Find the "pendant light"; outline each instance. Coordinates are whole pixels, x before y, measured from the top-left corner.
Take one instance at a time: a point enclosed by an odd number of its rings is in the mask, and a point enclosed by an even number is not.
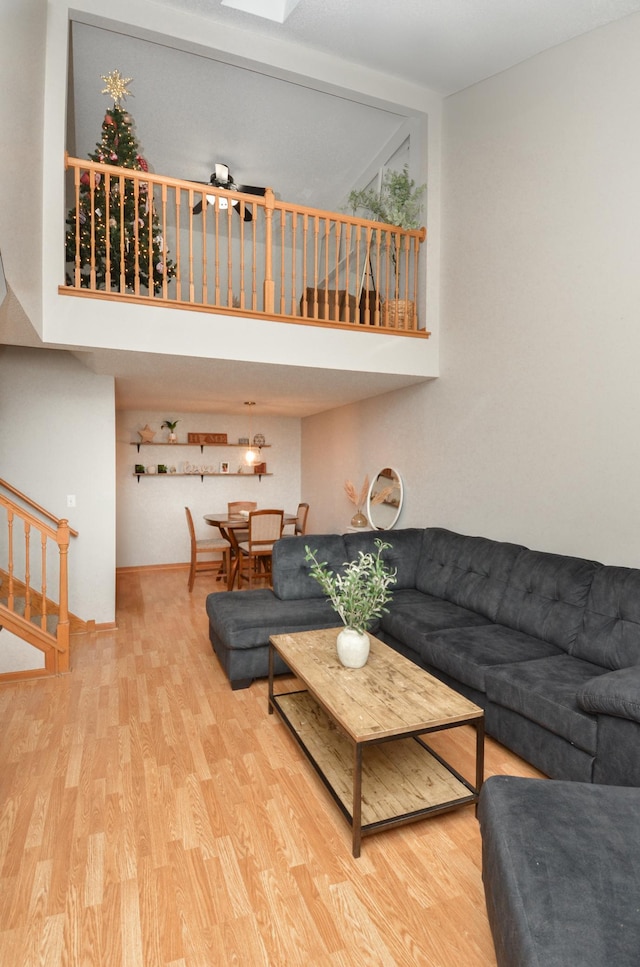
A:
[[[251,465],[257,462],[257,455],[254,448],[252,446],[253,441],[252,430],[252,408],[256,405],[254,401],[245,401],[243,405],[249,407],[249,447],[245,454],[245,462],[250,465]]]

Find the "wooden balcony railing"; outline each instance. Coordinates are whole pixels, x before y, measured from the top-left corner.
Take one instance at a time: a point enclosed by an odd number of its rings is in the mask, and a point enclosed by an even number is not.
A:
[[[65,519],[58,519],[5,481],[0,479],[0,521],[4,522],[0,530],[0,624],[45,653],[45,673],[52,674],[68,671],[70,630],[68,603],[68,551],[70,536],[78,536]]]
[[[66,283],[61,292],[136,301],[207,311],[266,317],[277,320],[366,331],[377,330],[424,337],[429,335],[417,312],[425,284],[425,265],[419,249],[427,230],[406,231],[389,225],[282,202],[267,188],[264,197],[69,157],[65,162],[72,178],[69,183],[66,246]]]

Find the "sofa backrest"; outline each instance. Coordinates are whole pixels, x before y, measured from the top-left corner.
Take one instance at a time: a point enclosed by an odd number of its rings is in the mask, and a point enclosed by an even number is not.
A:
[[[322,535],[313,534],[296,537],[285,537],[274,543],[272,559],[272,584],[275,595],[282,600],[320,598],[325,596],[320,584],[309,574],[311,566],[305,559],[305,546],[309,546],[316,555],[319,562],[326,562],[334,572],[338,572],[347,559],[347,553],[343,536],[334,534]]]
[[[427,528],[424,533],[422,549],[417,569],[416,586],[418,590],[451,602],[494,620],[507,585],[507,581],[517,558],[524,548],[519,545],[495,541],[482,537],[466,536],[440,528]]]
[[[356,560],[359,553],[377,552],[375,541],[380,540],[391,545],[382,551],[382,559],[388,567],[396,570],[396,581],[391,587],[392,591],[410,588],[414,589],[416,585],[416,573],[421,554],[424,528],[404,528],[399,530],[352,532],[344,534],[344,538],[347,555],[346,560]]]
[[[583,623],[570,652],[573,656],[613,670],[629,667],[640,663],[640,570],[626,567],[603,566],[595,573],[586,606]]]
[[[594,575],[602,565],[585,559],[525,549],[519,554],[510,573],[496,619],[498,623],[549,642],[569,652],[574,644],[582,625],[583,617]]]

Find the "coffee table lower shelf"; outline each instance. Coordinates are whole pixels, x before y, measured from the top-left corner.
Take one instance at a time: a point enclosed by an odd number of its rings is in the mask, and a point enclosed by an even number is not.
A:
[[[477,802],[479,789],[474,787],[449,764],[427,745],[422,737],[425,733],[356,744],[340,731],[315,698],[306,690],[270,695],[270,702],[294,736],[352,827],[354,857],[359,857],[362,836]],[[443,731],[441,727],[428,731]]]

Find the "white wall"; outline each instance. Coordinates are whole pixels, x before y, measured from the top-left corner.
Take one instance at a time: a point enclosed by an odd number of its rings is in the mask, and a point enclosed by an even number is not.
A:
[[[224,511],[230,500],[255,500],[260,508],[276,507],[295,514],[300,497],[300,419],[270,416],[256,412],[251,416],[252,436],[261,432],[269,445],[261,451],[269,476],[258,477],[250,472],[239,476],[190,476],[154,475],[138,479],[133,475],[136,463],[175,465],[179,473],[185,462],[219,469],[220,461],[229,461],[231,471],[236,471],[243,462],[244,449],[236,447],[206,447],[202,454],[198,446],[141,446],[140,451],[130,443],[140,441],[138,430],[148,425],[156,432],[154,443],[167,440],[168,432],[160,427],[165,419],[180,420],[176,430],[179,442],[186,442],[188,432],[226,433],[229,443],[249,435],[249,417],[210,413],[163,413],[140,411],[128,411],[117,414],[117,567],[185,563],[190,559],[190,546],[184,507],[190,506],[198,538],[213,537],[216,533],[202,520],[203,514]]]
[[[310,503],[313,527],[318,532],[344,532],[356,510],[344,493],[344,480],[351,480],[359,491],[366,474],[372,482],[383,467],[394,467],[402,478],[404,489],[404,505],[395,527],[420,526],[437,523],[430,514],[424,476],[426,466],[422,413],[424,409],[425,387],[420,385],[333,410],[304,420],[302,426],[302,498]]]
[[[384,464],[396,465],[408,482],[405,508],[398,524],[433,524],[623,565],[640,566],[640,454],[638,361],[640,357],[640,182],[638,162],[640,158],[640,16],[634,16],[556,48],[446,100],[444,113],[441,376],[438,380],[372,402],[303,421],[303,492],[311,492],[323,522],[343,525],[350,512],[340,493],[342,480]]]
[[[114,621],[115,552],[114,391],[113,378],[94,375],[66,352],[0,347],[0,476],[59,518],[67,518],[80,537],[72,538],[69,554],[70,610],[82,619],[105,623]],[[67,508],[67,495],[76,495],[76,508]]]
[[[0,242],[6,279],[26,313],[37,324],[40,313],[40,283],[42,267],[39,256],[42,233],[42,144],[46,0],[2,0],[0,7],[0,85],[2,92],[0,108]]]

